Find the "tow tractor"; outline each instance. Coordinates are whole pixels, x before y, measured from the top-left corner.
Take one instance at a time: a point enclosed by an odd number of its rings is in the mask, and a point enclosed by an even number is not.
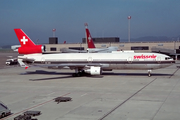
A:
[[[41,114],[41,111],[27,111],[22,114],[24,115],[19,115],[14,118],[14,120],[39,120],[36,118],[32,118],[35,116],[37,116]]]
[[[70,101],[73,99],[70,97],[58,97],[53,100],[56,102],[57,102],[57,104],[61,102],[65,102]]]
[[[14,65],[18,64],[17,58],[13,58],[11,59],[7,59],[5,63],[7,65]]]

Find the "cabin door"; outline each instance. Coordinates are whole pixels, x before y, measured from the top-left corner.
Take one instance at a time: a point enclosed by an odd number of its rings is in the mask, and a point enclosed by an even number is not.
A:
[[[92,57],[88,57],[88,62],[91,63],[92,63]]]
[[[128,59],[128,63],[132,63],[132,57],[129,57]]]
[[[45,60],[43,56],[41,59],[42,64],[43,63],[45,63]]]
[[[157,57],[157,62],[160,63],[161,63],[161,57]]]

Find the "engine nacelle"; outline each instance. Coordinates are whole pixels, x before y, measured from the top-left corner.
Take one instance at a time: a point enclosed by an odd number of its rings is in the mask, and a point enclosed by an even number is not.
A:
[[[99,67],[91,66],[90,69],[84,70],[85,72],[90,74],[91,75],[101,75],[102,73],[101,67]]]
[[[38,53],[42,53],[46,51],[45,49],[46,49],[44,45],[34,45],[36,46],[23,47],[19,47],[18,49],[18,53],[21,54],[31,54]]]

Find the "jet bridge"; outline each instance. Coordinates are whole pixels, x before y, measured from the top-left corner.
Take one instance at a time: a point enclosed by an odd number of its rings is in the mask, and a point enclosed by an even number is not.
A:
[[[176,60],[180,59],[180,49],[169,49],[156,47],[152,47],[151,50],[152,52],[161,53],[168,55],[172,57]]]

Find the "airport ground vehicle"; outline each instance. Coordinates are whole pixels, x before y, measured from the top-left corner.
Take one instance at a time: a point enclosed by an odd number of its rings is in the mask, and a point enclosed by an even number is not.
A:
[[[71,101],[73,99],[70,97],[58,97],[53,100],[58,103],[63,102]]]
[[[28,111],[24,112],[24,115],[37,116],[41,114],[41,111]]]
[[[12,58],[14,59],[7,59],[6,61],[6,65],[14,65],[18,64],[17,58]]]
[[[0,101],[0,118],[2,118],[11,114],[11,112],[5,104]]]
[[[36,118],[32,118],[35,116],[37,116],[41,114],[41,111],[27,111],[23,113],[23,116],[22,114],[15,117],[14,120],[39,120]]]

